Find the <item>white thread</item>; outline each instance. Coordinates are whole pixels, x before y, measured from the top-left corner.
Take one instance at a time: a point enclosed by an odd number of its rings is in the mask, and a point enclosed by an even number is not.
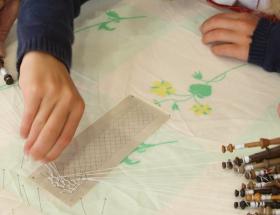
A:
[[[251,165],[245,165],[245,170],[248,171],[255,169],[254,168],[254,166],[250,164]]]
[[[2,67],[1,69],[0,67],[0,74],[3,76],[7,75],[8,73],[6,69]]]
[[[247,190],[244,192],[248,195],[253,195],[254,194],[254,190]]]
[[[280,178],[280,174],[275,174],[273,175],[274,179],[275,180]]]
[[[272,195],[261,195],[261,200],[264,201],[271,200]]]
[[[236,147],[235,148],[236,150],[245,148],[245,145],[243,144],[238,144],[234,146]]]
[[[247,163],[246,164],[250,162],[250,158],[251,157],[248,156],[244,157],[243,161],[245,162],[243,163]]]

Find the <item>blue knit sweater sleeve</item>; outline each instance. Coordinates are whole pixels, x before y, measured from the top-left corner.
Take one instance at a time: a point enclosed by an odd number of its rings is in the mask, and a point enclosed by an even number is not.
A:
[[[280,73],[280,22],[274,22],[262,17],[259,22],[253,36],[253,40],[250,47],[249,58],[249,62],[260,66],[266,70],[270,72],[276,72]]]
[[[21,0],[19,16],[18,17],[18,26],[17,30],[18,38],[17,65],[18,72],[20,69],[20,65],[25,54],[31,51],[40,51],[48,53],[52,55],[64,63],[68,69],[71,67],[71,62],[72,52],[71,47],[74,39],[73,30],[73,21],[75,17],[79,15],[80,7],[86,0]]]

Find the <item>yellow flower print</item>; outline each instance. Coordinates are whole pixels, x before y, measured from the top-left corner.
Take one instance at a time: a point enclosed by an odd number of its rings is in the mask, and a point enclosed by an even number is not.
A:
[[[195,104],[191,109],[195,114],[199,116],[208,115],[212,112],[212,108],[209,105],[205,104]]]
[[[154,82],[151,88],[151,91],[152,93],[162,97],[174,94],[176,93],[176,89],[174,88],[173,87],[171,83],[170,82],[162,81],[158,81]]]

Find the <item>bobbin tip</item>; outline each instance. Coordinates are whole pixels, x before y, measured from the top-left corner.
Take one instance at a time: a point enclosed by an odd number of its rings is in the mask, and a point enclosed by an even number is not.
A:
[[[222,152],[222,153],[226,153],[226,148],[223,144],[221,148]]]
[[[245,172],[245,168],[244,165],[239,166],[241,167],[236,167],[236,172],[242,174],[246,173]]]
[[[231,152],[232,153],[234,151],[235,147],[231,144],[230,143],[227,147],[227,151]]]
[[[7,85],[12,85],[14,83],[14,79],[13,78],[10,74],[6,74],[4,77],[4,80]]]
[[[245,197],[244,197],[246,201],[252,202],[250,201],[257,200],[253,197],[256,197],[253,195],[245,195]]]
[[[263,176],[256,176],[255,180],[259,183],[263,182],[264,178],[267,178]]]
[[[239,196],[239,191],[237,190],[234,191],[234,196],[237,197]]]
[[[222,162],[222,168],[225,169],[226,169],[226,165],[227,167],[226,162]]]
[[[247,186],[246,185],[244,186],[246,186],[244,189],[246,189],[246,188],[247,187],[249,189],[254,189],[254,185],[255,186],[253,181],[250,181]]]
[[[247,171],[247,173],[246,171],[244,175],[246,179],[250,180],[251,178],[251,173]]]
[[[237,157],[233,160],[233,163],[238,166],[241,166],[243,162],[243,160],[241,158]]]
[[[244,210],[247,206],[247,205],[245,201],[241,201],[239,204],[240,208]]]
[[[234,208],[237,209],[239,205],[238,202],[234,202]]]
[[[227,161],[227,168],[229,169],[233,169],[234,166],[233,165],[230,159]]]
[[[242,198],[245,197],[246,194],[245,189],[241,189],[243,190],[240,190],[240,195]]]

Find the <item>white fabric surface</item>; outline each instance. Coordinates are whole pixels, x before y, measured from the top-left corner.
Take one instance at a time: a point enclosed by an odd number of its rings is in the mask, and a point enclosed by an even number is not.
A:
[[[86,103],[86,111],[77,133],[80,132],[129,94],[134,94],[151,103],[157,103],[172,115],[171,120],[144,143],[155,146],[137,150],[128,157],[137,164],[132,165],[123,163],[84,198],[81,202],[70,209],[43,190],[37,190],[37,186],[26,178],[38,165],[23,157],[22,149],[24,142],[17,133],[23,107],[20,89],[16,86],[10,88],[0,87],[1,120],[0,141],[0,182],[3,183],[1,170],[5,168],[4,185],[0,189],[4,188],[0,193],[0,214],[57,214],[73,214],[82,215],[86,214],[159,215],[203,214],[207,215],[244,214],[244,211],[233,210],[233,190],[239,187],[243,179],[229,172],[221,170],[220,163],[229,157],[220,154],[220,145],[231,142],[236,144],[255,140],[261,137],[274,137],[280,135],[280,121],[276,113],[276,107],[280,99],[280,78],[278,74],[265,72],[260,68],[237,61],[214,56],[207,47],[201,43],[201,38],[198,27],[208,17],[218,12],[201,1],[187,0],[101,0],[87,3],[80,18],[76,22],[77,33],[74,48],[74,58],[72,76]],[[105,12],[111,10],[128,19],[117,22],[113,22],[108,25],[111,31],[99,29],[95,24],[109,20]],[[7,66],[14,73],[16,41],[9,40]]]

